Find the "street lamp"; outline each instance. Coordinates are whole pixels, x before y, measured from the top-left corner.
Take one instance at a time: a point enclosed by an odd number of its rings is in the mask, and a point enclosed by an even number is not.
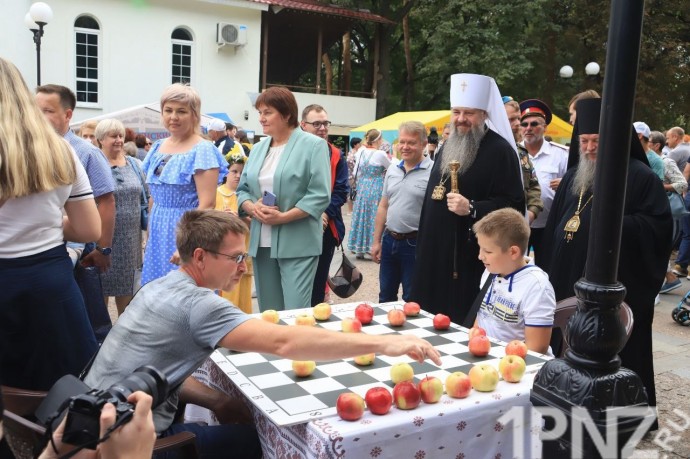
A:
[[[53,17],[53,12],[50,6],[43,2],[37,2],[32,4],[29,11],[25,16],[24,21],[27,27],[33,32],[34,42],[36,44],[37,66],[37,85],[41,86],[41,76],[40,53],[41,39],[43,35],[43,27],[51,21]]]
[[[589,62],[585,67],[585,71],[586,75],[590,76],[594,76],[598,75],[600,71],[600,67],[598,63],[594,62]],[[573,67],[568,65],[564,65],[559,71],[559,76],[566,79],[572,77],[574,73]]]

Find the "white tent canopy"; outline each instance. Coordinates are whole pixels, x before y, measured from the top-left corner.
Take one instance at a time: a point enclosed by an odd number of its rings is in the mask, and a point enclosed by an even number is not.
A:
[[[133,130],[137,133],[145,134],[148,138],[155,140],[168,137],[170,133],[161,125],[161,120],[160,103],[156,102],[147,104],[135,106],[122,110],[77,121],[71,122],[70,127],[77,132],[82,123],[92,120],[101,121],[99,120],[115,118],[119,120],[123,123],[125,127]],[[207,124],[214,118],[202,114],[200,122],[201,131],[205,133]]]

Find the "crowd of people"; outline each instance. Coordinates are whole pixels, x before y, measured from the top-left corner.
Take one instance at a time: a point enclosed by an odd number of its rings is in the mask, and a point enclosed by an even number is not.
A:
[[[327,301],[329,268],[336,248],[344,244],[358,258],[379,262],[380,302],[397,301],[400,287],[404,301],[417,301],[427,312],[447,314],[457,324],[482,326],[493,338],[524,340],[530,350],[549,355],[556,302],[574,295],[573,285],[585,272],[595,185],[601,99],[593,90],[574,96],[569,105],[574,131],[570,148],[547,140],[544,134],[553,116],[550,106],[537,98],[518,102],[502,95],[492,77],[462,73],[450,77],[450,121],[439,133],[414,120],[401,124],[392,149],[377,128],[350,140],[347,154],[329,142],[330,119],[324,106],[309,105],[300,112],[295,97],[286,87],[270,87],[254,102],[265,137],[254,146],[234,127],[214,119],[201,134],[201,99],[193,87],[173,83],[160,95],[161,121],[170,136],[154,142],[113,119],[82,123],[78,136],[68,127],[77,101],[69,87],[40,85],[33,96],[14,65],[0,58],[0,271],[0,376],[3,385],[47,391],[61,375],[86,373],[85,383],[104,389],[146,363],[165,371],[173,389],[157,408],[144,398],[138,423],[154,425],[157,436],[168,436],[184,430],[194,432],[203,457],[222,457],[230,448],[242,457],[261,457],[259,441],[244,404],[197,382],[191,375],[216,347],[276,354],[285,358],[327,360],[375,352],[440,363],[438,353],[427,341],[411,336],[375,336],[337,333],[315,328],[297,330],[251,319],[253,285],[261,311],[305,308]],[[690,149],[679,126],[662,133],[636,121],[632,133],[618,277],[627,289],[626,299],[635,317],[633,332],[620,354],[623,365],[640,374],[651,406],[655,405],[651,336],[655,296],[677,289],[690,264],[690,217],[671,213],[670,199],[683,199],[690,176]],[[73,273],[75,264],[98,272],[103,306],[113,297],[120,317],[107,335],[99,338],[90,309]],[[224,424],[211,427],[173,422],[182,401],[212,409]],[[347,202],[353,218],[347,241],[342,209]],[[674,239],[681,241],[674,267],[668,260]],[[690,195],[683,204],[690,211]]]

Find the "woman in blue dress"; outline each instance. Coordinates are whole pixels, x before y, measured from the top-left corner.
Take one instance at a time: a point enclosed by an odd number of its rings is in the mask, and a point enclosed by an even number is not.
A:
[[[381,198],[386,170],[390,164],[390,160],[385,152],[380,149],[382,142],[382,135],[379,130],[371,129],[365,135],[365,145],[357,154],[355,166],[355,175],[354,180],[356,184],[357,193],[352,214],[352,226],[349,236],[348,246],[358,259],[364,258],[364,254],[370,253],[373,242],[374,225],[379,202]]]
[[[161,97],[162,123],[172,136],[155,143],[147,155],[142,167],[149,187],[153,204],[149,218],[148,239],[145,250],[141,285],[164,276],[180,262],[175,243],[175,233],[177,224],[184,211],[195,209],[213,209],[215,205],[216,189],[228,172],[227,163],[212,143],[202,138],[200,134],[200,99],[198,94],[193,88],[179,84],[173,84],[166,89]]]

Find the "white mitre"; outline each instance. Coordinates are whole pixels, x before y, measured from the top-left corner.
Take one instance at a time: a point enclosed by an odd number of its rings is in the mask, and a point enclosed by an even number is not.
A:
[[[484,110],[488,113],[487,125],[506,140],[517,153],[517,149],[501,95],[494,79],[487,76],[475,74],[455,74],[451,76],[450,103],[451,108],[459,107]]]

